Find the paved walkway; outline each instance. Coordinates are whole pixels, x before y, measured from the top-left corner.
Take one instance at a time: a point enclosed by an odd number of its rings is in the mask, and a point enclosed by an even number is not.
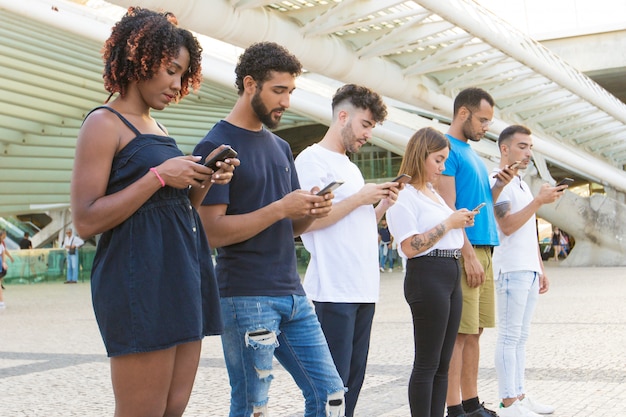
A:
[[[0,417],[112,416],[114,410],[108,363],[91,309],[89,284],[63,285],[59,283],[8,286],[5,296],[8,308],[0,313]],[[555,417],[605,417],[617,415],[626,408],[626,268],[562,268],[549,263],[548,275],[552,282],[551,292],[541,297],[534,319],[527,360],[527,389],[536,399],[556,405]],[[357,411],[359,417],[406,417],[410,415],[407,403],[406,387],[412,364],[412,327],[409,311],[402,294],[402,273],[382,273],[381,300],[376,313],[368,371]],[[186,416],[227,416],[229,389],[219,338],[205,338],[200,367]],[[291,378],[277,365],[271,390],[270,409],[273,417],[294,417],[302,415],[303,401]],[[487,330],[483,336],[479,386],[482,401],[492,408],[497,407],[497,386],[493,361],[495,330]]]

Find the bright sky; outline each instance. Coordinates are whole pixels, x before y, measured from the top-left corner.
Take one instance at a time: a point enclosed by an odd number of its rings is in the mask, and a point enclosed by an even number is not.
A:
[[[474,0],[537,40],[555,38],[577,34],[602,32],[626,29],[626,1],[622,0]]]

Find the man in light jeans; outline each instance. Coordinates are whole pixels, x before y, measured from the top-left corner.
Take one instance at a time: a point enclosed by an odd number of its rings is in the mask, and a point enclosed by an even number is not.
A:
[[[78,282],[79,268],[79,258],[78,251],[79,247],[83,245],[84,241],[79,237],[73,234],[71,229],[66,230],[66,236],[64,240],[63,245],[66,250],[67,270],[67,276],[65,284],[74,284]]]
[[[499,392],[502,401],[497,413],[501,417],[536,417],[540,414],[549,414],[555,411],[553,407],[536,402],[527,395],[524,386],[525,360],[525,347],[529,334],[531,320],[539,295],[548,291],[549,283],[545,274],[537,237],[535,214],[542,205],[552,203],[560,197],[565,186],[553,187],[544,183],[534,198],[528,186],[516,172],[525,169],[531,164],[532,150],[532,140],[530,130],[523,126],[515,125],[505,128],[499,136],[498,143],[501,155],[500,167],[493,170],[490,180],[494,184],[505,169],[514,171],[514,176],[502,190],[494,206],[500,245],[494,248],[493,260],[496,291],[498,334],[495,352],[495,364],[498,378]]]

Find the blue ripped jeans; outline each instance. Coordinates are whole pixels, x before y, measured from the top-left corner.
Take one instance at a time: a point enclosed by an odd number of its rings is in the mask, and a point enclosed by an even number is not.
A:
[[[326,417],[327,401],[340,398],[343,403],[344,385],[337,371],[313,307],[305,296],[292,295],[272,297],[263,296],[229,297],[221,298],[221,304],[224,327],[222,338],[223,349],[231,386],[231,394],[230,417],[247,417],[254,413],[263,412],[267,415],[268,392],[272,378],[272,362],[274,356],[291,375],[305,396],[305,417]]]

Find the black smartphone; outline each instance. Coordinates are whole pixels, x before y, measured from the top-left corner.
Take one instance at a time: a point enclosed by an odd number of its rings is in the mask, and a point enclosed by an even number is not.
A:
[[[564,178],[556,184],[556,186],[567,185],[568,187],[573,184],[574,180],[571,178],[565,177],[567,178]]]
[[[471,211],[480,211],[480,209],[484,207],[487,204],[483,202],[483,203],[480,204]]]
[[[223,161],[229,158],[233,158],[237,157],[238,153],[233,149],[230,146],[226,145],[223,149],[218,152],[215,156],[210,159],[206,161],[204,165],[210,168],[214,171],[218,170],[216,163],[219,161]]]
[[[401,174],[394,179],[390,181],[392,182],[405,183],[408,183],[412,178],[412,177],[406,174]]]
[[[338,180],[337,181],[333,181],[318,191],[316,195],[320,196],[323,195],[327,194],[333,191],[343,184],[344,182],[345,181]]]

